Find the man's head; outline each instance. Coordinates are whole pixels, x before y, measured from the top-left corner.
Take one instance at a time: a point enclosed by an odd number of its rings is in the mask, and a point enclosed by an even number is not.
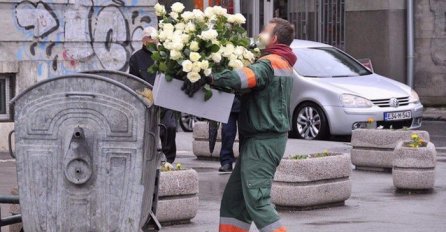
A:
[[[157,29],[153,28],[155,27],[148,26],[150,27],[146,27],[143,32],[143,36],[142,41],[144,46],[146,46],[153,43],[157,43],[156,37]]]
[[[266,47],[275,44],[282,44],[289,45],[293,42],[295,33],[293,25],[286,20],[279,18],[273,18],[264,28],[261,34],[260,35],[260,39],[261,41]]]

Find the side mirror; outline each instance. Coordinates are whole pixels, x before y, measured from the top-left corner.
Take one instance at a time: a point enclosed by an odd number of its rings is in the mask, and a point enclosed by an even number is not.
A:
[[[372,62],[370,58],[364,58],[362,59],[358,59],[359,62],[365,67],[372,72],[374,72],[373,66]]]

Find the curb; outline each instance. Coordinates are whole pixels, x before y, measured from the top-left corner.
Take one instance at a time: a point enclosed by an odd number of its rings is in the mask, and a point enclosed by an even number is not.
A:
[[[423,121],[445,121],[446,123],[446,118],[440,117],[442,116],[436,117],[431,117],[427,116],[429,117],[422,117]]]

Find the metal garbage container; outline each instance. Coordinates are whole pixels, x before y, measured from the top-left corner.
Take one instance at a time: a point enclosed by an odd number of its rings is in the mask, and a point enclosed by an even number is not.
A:
[[[121,231],[125,232],[142,231],[142,227],[150,218],[150,211],[152,204],[156,172],[160,158],[157,151],[158,135],[158,126],[157,109],[148,105],[133,89],[111,78],[88,74],[76,74],[53,78],[40,82],[21,93],[12,101],[15,105],[15,154],[17,161],[17,170],[20,200],[22,212],[24,231],[34,232],[55,231]]]

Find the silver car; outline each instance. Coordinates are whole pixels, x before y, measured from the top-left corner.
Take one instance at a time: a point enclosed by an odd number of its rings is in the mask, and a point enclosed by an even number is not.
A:
[[[298,59],[294,67],[295,71],[295,78],[291,102],[292,118],[292,135],[305,139],[325,139],[331,135],[350,135],[354,129],[373,126],[397,129],[405,127],[413,129],[420,127],[422,122],[423,107],[416,92],[408,86],[372,72],[346,53],[334,47],[321,43],[299,40],[295,40],[291,46]]]

